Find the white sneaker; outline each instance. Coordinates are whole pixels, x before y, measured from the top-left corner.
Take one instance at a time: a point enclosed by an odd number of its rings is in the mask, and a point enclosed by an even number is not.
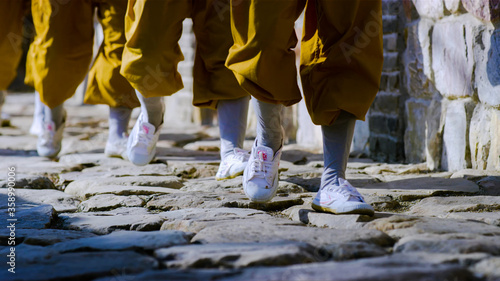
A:
[[[105,148],[104,153],[107,157],[117,157],[121,158],[126,159],[127,155],[127,146],[128,138],[125,133],[124,133],[122,137],[117,139],[110,140],[110,138],[108,138]]]
[[[340,178],[339,181],[340,186],[327,186],[319,190],[312,204],[312,208],[317,211],[327,212],[337,214],[361,214],[373,216],[374,210],[372,206],[366,203],[362,195],[346,180]]]
[[[56,131],[55,123],[51,120],[42,124],[42,132],[38,135],[37,146],[37,151],[39,156],[52,158],[57,156],[61,149],[61,146],[65,124],[65,116],[60,126]]]
[[[236,177],[242,174],[248,162],[249,156],[250,156],[248,151],[239,148],[235,148],[234,153],[224,158],[221,162],[217,173],[215,177],[216,180],[220,180],[231,179]]]
[[[243,186],[245,193],[251,201],[262,203],[269,201],[275,196],[278,188],[278,175],[279,163],[282,151],[282,146],[275,154],[271,148],[263,146],[257,146],[257,141],[255,141],[248,163],[244,171],[243,180]]]
[[[156,153],[156,144],[158,140],[161,128],[161,124],[157,130],[154,125],[147,122],[143,121],[144,117],[141,112],[132,130],[128,139],[127,146],[127,156],[130,161],[131,162],[136,165],[141,166],[149,164],[154,157]]]

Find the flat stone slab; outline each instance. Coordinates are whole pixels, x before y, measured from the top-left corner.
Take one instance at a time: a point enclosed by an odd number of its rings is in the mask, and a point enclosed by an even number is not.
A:
[[[120,158],[111,157],[107,157],[104,153],[81,153],[77,154],[69,154],[63,155],[59,157],[59,163],[70,164],[94,165],[105,166],[107,165],[110,166],[118,165],[129,166],[131,163],[127,161]]]
[[[168,167],[164,164],[150,164],[143,166],[138,166],[130,165],[126,166],[122,165],[114,166],[98,166],[84,169],[81,174],[82,177],[85,177],[86,173],[90,173],[88,178],[107,178],[116,177],[139,176],[163,176],[172,175],[172,174]]]
[[[56,189],[56,188],[53,182],[48,178],[44,176],[26,176],[16,175],[15,177],[14,186],[11,184],[6,180],[0,181],[0,188],[9,188],[8,184],[12,187],[18,189],[18,188],[35,189]]]
[[[169,269],[165,269],[163,270],[153,270],[147,271],[143,273],[134,275],[121,275],[120,278],[127,280],[137,280],[160,281],[170,280],[187,281],[214,280],[218,280],[225,277],[235,276],[241,272],[238,270],[204,269],[187,270]],[[104,277],[93,280],[96,281],[117,281],[115,277]]]
[[[389,255],[390,251],[385,247],[365,242],[349,242],[345,243],[332,244],[321,247],[321,250],[316,252],[317,255],[321,256],[320,261],[326,261],[328,260],[341,261],[373,257]]]
[[[492,257],[488,259],[486,259],[476,264],[472,269],[475,272],[487,277],[488,279],[486,280],[496,280],[500,279],[500,257]]]
[[[85,252],[57,254],[47,257],[42,260],[29,258],[29,252],[23,252],[23,256],[28,258],[19,257],[16,261],[16,273],[12,274],[6,270],[0,271],[0,280],[7,280],[90,280],[98,277],[137,273],[156,268],[158,267],[158,263],[154,258],[131,251],[109,251],[105,252]]]
[[[205,140],[201,141],[197,141],[186,144],[183,148],[187,150],[204,151],[211,151],[216,152],[220,151],[220,140]]]
[[[159,216],[148,213],[146,209],[142,208],[120,208],[106,212],[100,212],[78,213],[73,214],[69,213],[60,214],[59,217],[61,220],[63,229],[77,230],[91,232],[97,234],[108,234],[117,230],[133,230],[138,228],[136,227],[147,227],[143,224],[146,223],[158,226],[156,228],[147,230],[159,230],[163,219]],[[124,210],[129,209],[128,212]],[[125,211],[122,213],[119,211]]]
[[[304,205],[294,206],[286,210],[281,213],[289,217],[291,220],[314,226],[323,228],[344,229],[361,229],[366,223],[378,218],[385,217],[389,214],[376,213],[374,217],[363,215],[338,215],[318,212],[312,209],[310,204]]]
[[[388,190],[394,191],[399,190],[418,190],[427,192],[431,196],[446,195],[468,193],[476,193],[480,191],[479,186],[473,182],[463,179],[452,179],[429,177],[417,177],[419,178],[414,178],[402,180],[398,180],[367,185],[360,189],[360,191],[365,189]]]
[[[194,234],[171,230],[169,231],[153,231],[149,232],[127,231],[117,231],[107,235],[85,238],[59,243],[50,247],[52,249],[62,253],[67,252],[96,251],[113,251],[136,250],[151,250],[179,245],[187,245]]]
[[[159,139],[157,146],[157,151],[156,158],[162,161],[168,162],[185,161],[206,161],[210,160],[212,161],[216,161],[220,160],[220,152],[204,151],[190,150],[179,147],[169,147],[169,143]]]
[[[237,193],[241,192],[242,188],[242,178],[238,177],[231,179],[218,181],[211,177],[212,178],[206,178],[192,179],[185,182],[183,187],[179,190],[191,192],[204,192],[223,193],[232,192]]]
[[[394,242],[389,236],[382,232],[363,229],[355,231],[350,230],[328,229],[289,225],[270,225],[264,222],[253,221],[251,222],[243,222],[228,224],[217,225],[205,228],[196,234],[191,242],[210,243],[229,243],[264,242],[272,242],[285,240],[305,242],[317,247],[333,244],[352,242],[365,242],[383,246],[391,246]]]
[[[146,195],[168,193],[175,192],[184,185],[182,180],[176,177],[170,176],[146,176],[142,177],[124,177],[99,179],[97,182],[95,179],[87,180],[77,180],[70,183],[65,189],[66,193],[85,199],[98,194],[132,195]]]
[[[55,221],[57,217],[57,213],[51,205],[29,204],[31,205],[21,205],[16,208],[15,216],[11,216],[7,209],[0,209],[0,219],[6,223],[6,226],[11,223],[15,223],[15,229],[41,229],[50,227]],[[15,219],[17,221],[7,221],[11,219]]]
[[[384,163],[377,165],[370,165],[366,167],[361,170],[365,173],[369,175],[388,174],[406,175],[407,174],[418,174],[421,172],[427,172],[428,170],[426,163],[416,164],[390,164]],[[356,168],[361,169],[359,166]],[[353,167],[352,165],[349,167]]]
[[[16,229],[15,236],[17,246],[21,243],[25,244],[34,245],[45,246],[76,239],[92,237],[96,236],[95,234],[87,232],[69,230],[53,229]],[[8,245],[8,239],[10,236],[10,231],[7,229],[2,229],[0,232],[0,244],[6,246]]]
[[[244,194],[238,193],[230,193],[220,194],[218,193],[186,192],[184,193],[179,193],[155,196],[147,203],[146,207],[153,210],[164,210],[162,211],[176,210],[188,208],[218,208],[222,207],[245,208],[250,208],[268,211],[282,210],[295,205],[299,205],[303,203],[303,201],[299,196],[293,195],[285,197],[276,196],[270,201],[266,203],[259,203],[251,202]]]
[[[257,280],[261,281],[272,280],[340,280],[344,281],[365,280],[405,280],[414,281],[427,280],[431,281],[452,280],[462,281],[471,280],[479,280],[474,275],[465,268],[456,265],[436,264],[427,263],[421,260],[413,259],[410,260],[407,256],[393,255],[381,257],[356,260],[357,261],[315,263],[280,267],[264,267],[244,269],[242,274],[220,279],[221,280]]]
[[[178,246],[155,250],[155,256],[168,268],[238,268],[252,266],[279,266],[320,261],[320,257],[317,253],[317,249],[306,243],[286,241],[279,242],[259,243],[230,243]]]
[[[425,216],[433,216],[443,218],[448,218],[465,219],[481,221],[495,225],[500,226],[500,197],[494,196],[475,196],[465,197],[437,197],[425,198],[416,204],[406,213],[410,215]]]
[[[42,204],[50,205],[58,212],[74,212],[77,210],[80,200],[70,195],[58,190],[50,189],[15,189],[16,199],[16,204],[19,210],[20,205],[44,205]],[[0,194],[6,197],[8,193],[8,189],[0,189]],[[7,200],[3,200],[6,202],[0,202],[0,209],[6,208]]]
[[[500,236],[500,228],[498,227],[478,222],[462,220],[424,217],[416,217],[400,215],[396,215],[385,218],[383,218],[367,223],[364,228],[380,230],[397,239],[404,238],[402,237],[418,235],[423,233],[434,234],[445,234],[449,233],[466,234],[473,234],[489,236]]]
[[[168,161],[168,168],[172,170],[173,175],[184,178],[188,179],[203,178],[210,177],[214,177],[217,172],[219,166],[219,162],[209,161],[195,161],[197,162],[191,161]]]
[[[290,221],[273,217],[265,212],[253,209],[229,208],[210,208],[206,209],[196,208],[163,212],[158,215],[165,219],[161,228],[163,230],[171,229],[192,232],[198,232],[207,227],[224,224],[244,223],[247,222],[249,223],[257,221],[268,224],[280,225],[290,225],[295,223]]]
[[[36,151],[36,137],[29,136],[25,135],[18,135],[18,131],[9,130],[5,128],[1,128],[2,133],[0,136],[0,141],[2,144],[2,149],[10,150],[14,153],[15,152],[19,153],[22,152],[27,154],[31,151]]]
[[[446,218],[464,220],[478,221],[486,223],[492,225],[500,227],[500,211],[495,211],[497,212],[484,212],[480,213],[462,212],[454,212],[447,215]]]
[[[481,188],[481,194],[492,196],[500,196],[500,176],[488,176],[478,181],[478,183]]]
[[[106,186],[90,186],[86,188],[81,188],[81,189],[76,186],[72,186],[70,190],[65,190],[66,193],[71,194],[83,199],[88,199],[94,196],[100,195],[119,196],[145,196],[165,194],[178,193],[183,193],[176,189],[161,187],[137,186],[108,185]]]
[[[433,234],[422,234],[413,236],[405,237],[399,240],[394,247],[394,252],[415,252],[438,253],[459,254],[484,253],[496,256],[500,255],[500,241],[499,236],[492,237],[477,235],[443,234],[439,235]]]
[[[79,211],[84,212],[88,212],[105,211],[122,207],[141,207],[146,204],[145,199],[147,198],[141,198],[136,195],[124,196],[120,196],[112,194],[99,194],[101,195],[96,195],[82,202],[79,206]]]
[[[481,178],[489,176],[500,176],[500,171],[490,170],[484,170],[468,169],[464,169],[459,171],[454,172],[451,176],[451,178],[459,178],[470,179]]]
[[[2,156],[2,163],[0,163],[0,170],[7,171],[0,176],[0,180],[7,180],[7,175],[8,167],[16,166],[16,175],[24,174],[22,175],[32,175],[47,176],[50,178],[57,178],[59,174],[69,172],[76,171],[80,171],[85,168],[79,164],[67,164],[55,162],[48,159],[44,157],[16,157]],[[36,145],[36,138],[33,140]]]

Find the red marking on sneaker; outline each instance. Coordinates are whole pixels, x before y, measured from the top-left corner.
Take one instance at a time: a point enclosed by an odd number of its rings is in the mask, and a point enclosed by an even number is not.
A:
[[[336,199],[330,197],[332,196],[329,195],[325,195],[329,198],[326,198],[326,200],[322,198],[323,200],[320,199],[320,204],[323,205],[327,205],[331,203]]]
[[[50,123],[47,127],[49,131],[50,129],[52,132],[53,128],[51,124]]]
[[[143,130],[147,133],[145,134],[149,134],[149,128],[148,127],[143,125]]]
[[[261,151],[259,151],[258,154],[260,159],[264,161],[267,161],[267,154],[265,152]]]

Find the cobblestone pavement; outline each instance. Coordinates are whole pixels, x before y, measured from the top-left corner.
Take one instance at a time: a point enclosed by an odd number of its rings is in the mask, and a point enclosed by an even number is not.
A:
[[[31,122],[33,95],[10,95],[3,111],[11,115],[11,126],[0,128],[0,171],[1,244],[0,280],[317,280],[500,280],[500,172],[471,170],[431,173],[422,165],[411,165],[376,163],[367,159],[350,159],[347,177],[376,209],[375,217],[359,215],[333,215],[312,211],[310,204],[319,184],[322,168],[321,155],[292,145],[285,146],[280,172],[279,192],[275,199],[265,204],[253,204],[242,193],[241,177],[225,181],[213,180],[219,163],[217,128],[166,125],[161,134],[157,159],[151,164],[140,168],[118,158],[107,158],[102,154],[106,139],[107,108],[100,106],[67,107],[69,118],[60,158],[55,162],[37,156],[35,148],[36,137],[26,135]],[[8,191],[10,167],[15,167],[15,229],[9,228]],[[16,243],[14,252],[9,245],[12,234]]]

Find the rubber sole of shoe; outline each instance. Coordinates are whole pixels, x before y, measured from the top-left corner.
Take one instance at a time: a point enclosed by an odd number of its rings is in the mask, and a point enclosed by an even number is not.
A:
[[[312,208],[317,211],[319,212],[323,212],[337,214],[337,215],[346,214],[356,214],[372,216],[374,215],[374,211],[370,209],[356,209],[349,211],[343,212],[339,212],[336,210],[326,207],[319,206],[315,204],[311,204]]]
[[[243,189],[245,194],[250,200],[251,201],[255,203],[266,203],[270,201],[276,196],[278,188],[278,186],[275,187],[274,190],[272,194],[270,194],[269,198],[262,200],[256,200],[255,198],[251,198],[251,197],[248,193],[247,195],[245,184],[243,184]]]
[[[237,177],[244,174],[242,173],[245,171],[242,171],[237,173],[227,176],[229,177],[220,178],[216,177],[214,178],[218,181],[224,180],[231,179],[232,179]]]
[[[126,160],[126,153],[125,153],[122,155],[114,153],[105,153],[107,152],[104,153],[106,157],[113,158],[120,158]]]

